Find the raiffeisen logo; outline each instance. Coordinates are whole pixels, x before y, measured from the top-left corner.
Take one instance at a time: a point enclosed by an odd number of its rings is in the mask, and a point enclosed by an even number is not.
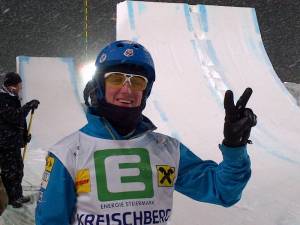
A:
[[[95,152],[94,155],[96,175],[98,198],[101,201],[110,201],[131,199],[152,198],[154,194],[153,189],[152,173],[149,154],[147,150],[143,148],[133,148],[129,149],[107,149]]]

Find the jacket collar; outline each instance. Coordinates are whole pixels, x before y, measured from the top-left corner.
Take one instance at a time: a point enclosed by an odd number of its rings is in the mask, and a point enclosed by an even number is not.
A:
[[[3,85],[2,86],[0,90],[0,93],[5,93],[11,95],[9,96],[13,96],[17,97],[17,95],[16,95],[11,92]]]
[[[144,115],[142,121],[138,124],[137,128],[131,133],[125,136],[123,136],[119,135],[116,131],[105,118],[101,117],[98,116],[92,113],[93,110],[89,109],[86,115],[88,122],[84,127],[79,130],[83,132],[94,137],[96,137],[113,140],[121,140],[132,139],[140,136],[146,133],[147,132],[152,131],[156,129],[156,126],[146,117]]]

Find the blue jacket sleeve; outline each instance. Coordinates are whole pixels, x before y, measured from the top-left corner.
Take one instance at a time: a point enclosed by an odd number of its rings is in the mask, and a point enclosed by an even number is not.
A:
[[[40,192],[40,196],[37,205],[35,215],[35,219],[36,225],[67,225],[71,224],[72,216],[75,208],[76,200],[76,195],[75,186],[73,180],[71,176],[67,170],[57,157],[50,153],[49,156],[54,160],[48,162],[43,176],[42,185]]]
[[[251,175],[250,160],[245,146],[236,148],[230,148],[223,145],[219,146],[223,156],[223,161],[219,164],[213,161],[209,160],[204,161],[195,155],[185,146],[181,143],[180,148],[180,156],[178,176],[175,185],[175,190],[193,199],[198,201],[221,205],[227,207],[231,206],[240,200],[242,192]]]

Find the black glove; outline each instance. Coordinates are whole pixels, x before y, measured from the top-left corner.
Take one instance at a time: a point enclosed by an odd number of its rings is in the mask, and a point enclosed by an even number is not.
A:
[[[35,100],[32,100],[28,102],[23,106],[22,106],[21,110],[23,111],[25,117],[27,116],[30,111],[36,109],[38,106],[40,102],[39,101],[34,99]]]
[[[29,143],[30,142],[32,137],[31,134],[28,134],[26,138],[26,143]]]
[[[245,108],[246,105],[252,93],[252,88],[247,88],[234,106],[233,94],[231,90],[227,90],[225,94],[224,101],[225,114],[224,133],[224,137],[223,144],[229,147],[237,147],[245,145],[248,143],[253,143],[249,139],[252,126],[253,128],[257,123],[257,117],[250,108]]]
[[[32,100],[25,104],[26,105],[31,109],[33,109],[33,110],[38,108],[38,105],[41,103],[37,100],[35,99],[33,100]]]

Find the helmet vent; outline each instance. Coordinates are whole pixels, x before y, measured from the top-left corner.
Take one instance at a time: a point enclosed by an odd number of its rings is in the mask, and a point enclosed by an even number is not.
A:
[[[140,47],[136,44],[134,44],[133,46],[134,48],[138,48]]]
[[[117,43],[117,45],[116,46],[120,48],[125,46],[121,43]]]

